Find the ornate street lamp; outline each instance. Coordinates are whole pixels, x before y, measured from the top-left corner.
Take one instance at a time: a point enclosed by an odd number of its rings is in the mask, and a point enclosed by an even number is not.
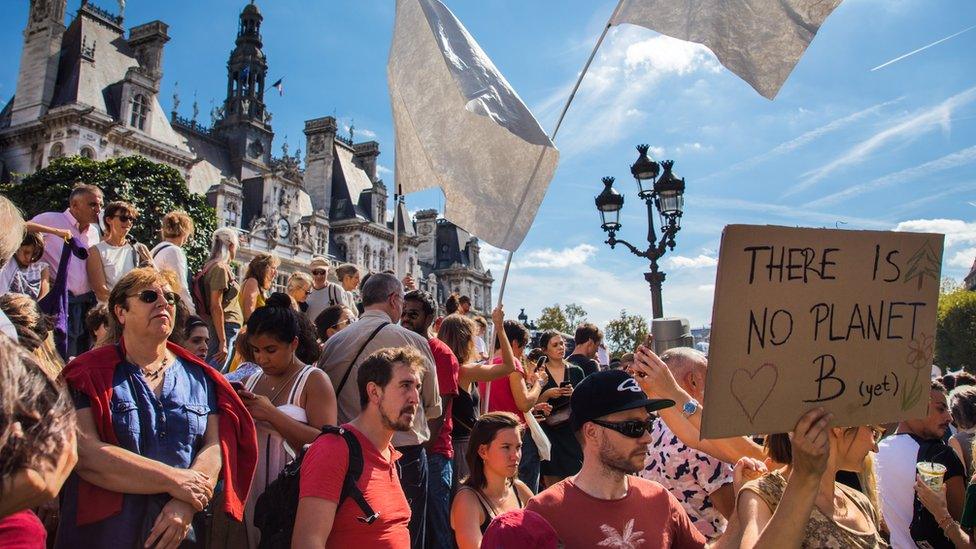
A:
[[[666,275],[658,269],[658,261],[669,249],[673,250],[675,246],[675,237],[680,228],[680,221],[683,211],[684,180],[673,175],[673,161],[654,162],[648,155],[649,145],[644,144],[637,146],[639,157],[631,167],[631,172],[638,184],[638,197],[645,202],[648,217],[647,248],[642,250],[623,240],[616,238],[616,232],[621,229],[620,214],[625,198],[613,188],[614,177],[603,177],[604,190],[594,199],[601,216],[601,228],[610,235],[606,242],[612,248],[621,243],[635,255],[648,259],[650,263],[650,271],[645,274],[645,279],[651,287],[653,318],[663,318],[663,310],[661,290]],[[659,240],[654,225],[655,208],[660,216],[661,236]]]

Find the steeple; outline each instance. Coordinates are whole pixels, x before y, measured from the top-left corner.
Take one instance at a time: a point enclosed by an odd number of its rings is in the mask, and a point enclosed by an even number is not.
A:
[[[264,124],[267,118],[264,98],[267,70],[267,63],[265,55],[261,49],[263,45],[260,28],[264,18],[253,1],[244,7],[239,17],[239,25],[235,49],[231,52],[228,64],[228,75],[227,96],[224,106],[225,117],[243,119]]]

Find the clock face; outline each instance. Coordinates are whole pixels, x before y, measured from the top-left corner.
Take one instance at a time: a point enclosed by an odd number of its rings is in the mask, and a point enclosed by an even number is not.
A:
[[[289,223],[285,218],[280,218],[277,224],[278,233],[279,237],[285,239],[289,237],[291,227]]]

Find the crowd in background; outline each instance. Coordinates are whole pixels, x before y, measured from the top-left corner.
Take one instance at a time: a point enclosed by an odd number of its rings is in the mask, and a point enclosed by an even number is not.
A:
[[[0,546],[5,547],[580,547],[969,547],[976,518],[973,453],[976,430],[976,378],[964,371],[932,377],[927,416],[894,424],[833,427],[831,414],[817,407],[804,413],[791,433],[709,440],[699,436],[709,358],[689,346],[655,350],[641,346],[610,360],[598,325],[583,323],[570,335],[552,331],[533,333],[498,306],[486,318],[473,311],[466,295],[450,295],[444,303],[391,272],[364,273],[356,266],[318,257],[289,277],[283,292],[273,291],[280,258],[259,252],[237,276],[238,232],[228,227],[213,232],[208,260],[192,273],[183,248],[195,230],[191,217],[179,210],[165,214],[158,242],[137,243],[130,234],[141,213],[128,202],[105,202],[99,188],[81,183],[71,191],[64,211],[43,213],[26,222],[7,198],[0,201],[0,387]],[[918,470],[937,472],[927,483]]]

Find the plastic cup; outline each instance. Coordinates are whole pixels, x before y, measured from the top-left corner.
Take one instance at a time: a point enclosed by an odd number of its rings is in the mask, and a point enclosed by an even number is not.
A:
[[[941,491],[944,475],[947,469],[944,465],[932,462],[918,462],[916,465],[917,472],[924,483],[937,492]]]

